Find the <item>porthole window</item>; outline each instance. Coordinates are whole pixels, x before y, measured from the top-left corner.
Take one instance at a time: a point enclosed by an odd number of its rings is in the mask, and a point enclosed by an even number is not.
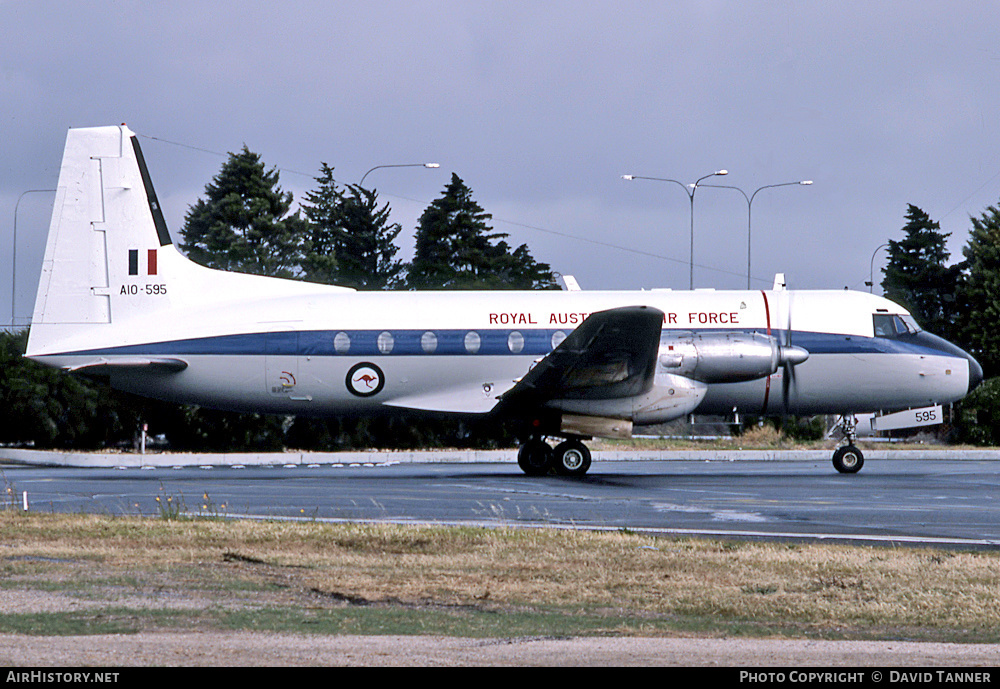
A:
[[[349,335],[345,332],[338,332],[334,339],[334,348],[336,353],[341,354],[345,354],[349,352],[351,342]]]
[[[522,352],[524,345],[524,337],[520,332],[514,331],[510,333],[507,343],[510,352],[516,354]]]
[[[566,338],[566,334],[562,331],[557,331],[552,335],[551,340],[551,345],[552,349],[557,348]]]
[[[436,351],[438,341],[437,336],[432,331],[426,331],[421,337],[420,344],[424,353],[430,354]]]
[[[464,343],[466,351],[471,354],[475,354],[479,351],[481,344],[481,339],[478,333],[471,331],[466,334],[464,339]]]
[[[377,337],[377,346],[381,354],[390,354],[394,345],[394,340],[393,336],[390,332],[384,331]]]

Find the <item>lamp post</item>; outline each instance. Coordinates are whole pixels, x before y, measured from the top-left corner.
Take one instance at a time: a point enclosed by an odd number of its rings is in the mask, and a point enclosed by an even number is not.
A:
[[[12,331],[15,326],[16,278],[16,274],[17,262],[16,258],[17,236],[17,216],[19,205],[24,196],[31,193],[46,193],[55,192],[55,189],[31,189],[21,193],[15,205],[13,224],[12,249],[12,272],[11,315],[11,325]]]
[[[389,168],[412,167],[421,167],[435,169],[440,167],[440,163],[429,162],[427,163],[401,164],[379,165],[372,168],[363,175],[358,185],[358,186],[362,186],[366,177],[373,171],[378,169]]]
[[[876,255],[881,249],[889,247],[889,243],[885,243],[877,247],[873,253],[870,262],[870,280],[866,283],[869,287],[871,293],[873,293],[873,269],[874,259]]]
[[[802,185],[804,186],[813,184],[812,180],[801,181],[766,185],[756,189],[753,193],[748,196],[743,190],[735,186],[717,185],[711,185],[707,184],[702,186],[709,187],[733,189],[740,192],[747,202],[748,208],[747,273],[747,289],[749,290],[751,286],[751,225],[752,203],[757,193],[765,189],[787,186]]]
[[[690,206],[689,279],[689,289],[693,289],[693,263],[694,225],[694,196],[700,182],[710,177],[717,176],[723,176],[728,174],[728,170],[719,170],[697,179],[693,184],[686,185],[676,180],[632,175],[622,175],[622,179],[627,181],[640,180],[648,180],[675,183],[682,187],[689,196]]]

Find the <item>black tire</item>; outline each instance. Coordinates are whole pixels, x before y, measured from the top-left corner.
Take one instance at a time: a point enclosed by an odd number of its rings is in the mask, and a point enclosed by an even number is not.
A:
[[[553,462],[556,472],[561,476],[579,477],[585,475],[591,466],[591,454],[588,448],[581,442],[577,440],[568,440],[557,445],[553,453]]]
[[[864,459],[862,452],[856,447],[852,445],[846,445],[837,449],[833,456],[832,462],[837,471],[841,473],[850,474],[856,473],[863,467]]]
[[[552,465],[553,455],[551,447],[541,439],[530,439],[519,448],[518,455],[518,463],[523,472],[530,476],[537,476],[547,474]]]

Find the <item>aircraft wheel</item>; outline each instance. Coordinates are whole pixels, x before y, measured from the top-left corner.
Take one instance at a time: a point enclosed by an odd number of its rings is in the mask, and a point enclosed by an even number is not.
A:
[[[527,440],[518,450],[518,463],[523,472],[530,476],[546,475],[552,464],[553,456],[552,450],[549,445],[539,438]]]
[[[564,476],[579,477],[585,475],[591,466],[591,454],[588,448],[581,442],[577,440],[568,440],[556,446],[554,453],[554,465],[557,473]]]
[[[856,447],[852,445],[846,445],[837,449],[833,456],[833,464],[838,472],[851,474],[856,473],[861,469],[864,463],[864,458],[862,452]]]

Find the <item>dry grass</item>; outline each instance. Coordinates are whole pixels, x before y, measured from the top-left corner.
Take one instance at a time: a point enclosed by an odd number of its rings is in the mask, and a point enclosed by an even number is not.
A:
[[[624,633],[669,633],[698,628],[729,633],[923,638],[996,642],[1000,635],[1000,557],[998,553],[663,539],[628,534],[575,531],[453,528],[207,520],[158,520],[79,515],[24,515],[0,511],[0,561],[5,577],[0,595],[44,595],[108,604],[156,598],[182,610],[185,597],[201,601],[194,607],[299,606],[369,606],[446,609],[581,616],[600,621],[599,628]]]
[[[841,443],[840,439],[803,440],[792,438],[768,425],[747,427],[741,435],[732,437],[686,438],[682,436],[664,437],[634,437],[626,439],[596,439],[588,443],[592,450],[636,450],[640,451],[667,450],[828,450],[832,451]],[[894,442],[890,445],[861,438],[857,442],[857,446],[863,450],[900,450],[944,448],[951,450],[975,450],[990,449],[968,445],[944,444],[928,439],[923,441],[916,439],[905,442]]]

